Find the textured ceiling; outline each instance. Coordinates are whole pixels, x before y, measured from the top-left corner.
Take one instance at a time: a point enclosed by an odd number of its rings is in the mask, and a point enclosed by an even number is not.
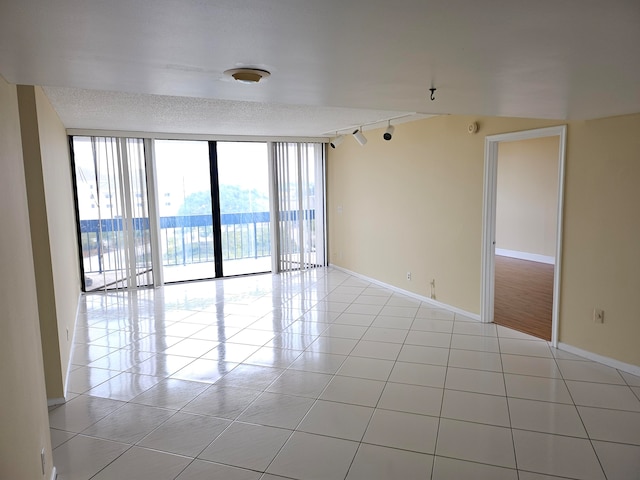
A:
[[[640,112],[640,2],[636,0],[537,0],[533,2],[498,0],[483,2],[472,0],[135,0],[88,1],[84,0],[0,0],[0,72],[10,83],[44,85],[66,127],[261,135],[317,135],[407,113],[495,115],[563,119],[584,119]],[[265,82],[250,87],[230,81],[222,72],[241,65],[268,69],[273,75]],[[428,99],[430,86],[437,87],[435,102]]]

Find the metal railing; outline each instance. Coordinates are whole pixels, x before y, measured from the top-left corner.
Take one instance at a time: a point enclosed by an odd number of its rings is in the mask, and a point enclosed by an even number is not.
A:
[[[163,262],[164,266],[184,265],[214,261],[213,222],[211,215],[182,216],[160,217],[161,246],[163,254]],[[269,212],[221,214],[221,226],[222,254],[223,260],[231,260],[266,257],[271,255],[271,220]],[[85,274],[116,270],[120,268],[118,256],[124,245],[122,218],[80,220],[81,243],[83,254]],[[133,224],[137,246],[137,256],[147,255],[150,248],[149,218],[133,218]],[[298,211],[288,211],[280,213],[280,221],[298,221]],[[315,210],[306,210],[304,214],[304,220],[314,220]]]

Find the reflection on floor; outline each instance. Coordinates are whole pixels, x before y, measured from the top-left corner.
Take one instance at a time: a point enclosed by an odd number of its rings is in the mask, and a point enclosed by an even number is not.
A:
[[[550,348],[546,342],[493,324],[481,324],[329,268],[294,274],[266,275],[176,285],[130,293],[107,293],[86,295],[76,332],[69,386],[73,399],[49,412],[58,479],[220,479],[230,480],[325,479],[547,479],[551,476],[578,479],[635,479],[640,469],[640,378]]]

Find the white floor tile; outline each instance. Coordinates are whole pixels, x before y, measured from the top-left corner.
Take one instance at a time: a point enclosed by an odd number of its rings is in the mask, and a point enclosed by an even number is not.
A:
[[[400,344],[376,341],[360,340],[351,353],[352,356],[372,358],[386,360],[392,360],[394,361],[398,358],[402,345]]]
[[[475,462],[510,468],[516,467],[511,430],[506,428],[447,419],[441,418],[440,423],[436,455]]]
[[[476,335],[496,337],[497,335],[496,325],[491,323],[469,322],[464,322],[456,321],[453,329],[453,333],[457,334]]]
[[[555,359],[550,358],[534,357],[519,355],[502,354],[502,360],[503,370],[505,373],[525,375],[536,376],[550,378],[562,378],[560,371],[557,366]]]
[[[626,385],[626,383],[620,374],[616,369],[600,364],[593,362],[588,362],[572,360],[566,360],[558,359],[557,362],[563,376],[567,380],[571,380],[613,384]]]
[[[376,406],[385,386],[385,382],[380,381],[347,377],[335,376],[329,383],[324,391],[319,398],[325,400],[372,407]]]
[[[387,382],[378,404],[378,408],[425,415],[436,416],[440,416],[443,394],[443,389],[439,388],[427,387]]]
[[[109,465],[92,479],[99,480],[106,480],[126,478],[134,478],[137,480],[172,480],[190,463],[192,459],[185,457],[146,449],[138,447],[133,447]]]
[[[261,476],[260,473],[250,470],[199,460],[194,460],[175,480],[192,480],[213,479],[236,480],[259,480]]]
[[[128,401],[149,389],[162,380],[161,378],[147,375],[141,375],[124,372],[115,376],[86,392],[88,395],[124,401]]]
[[[486,352],[497,353],[500,351],[497,337],[487,336],[453,334],[451,341],[451,349],[468,350]]]
[[[505,338],[500,338],[499,342],[500,346],[500,353],[505,354],[533,356],[551,358],[553,357],[551,353],[550,348],[546,342],[539,341]]]
[[[221,433],[230,425],[231,421],[201,415],[182,413],[177,413],[141,440],[138,445],[152,449],[186,456],[195,457],[205,448]]]
[[[316,398],[320,395],[332,378],[331,375],[320,373],[291,370],[285,370],[267,389],[267,391],[276,393],[303,396],[303,397]]]
[[[231,387],[246,388],[258,390],[264,390],[277,378],[283,373],[284,369],[253,365],[241,364],[233,369],[222,378],[216,382],[217,385]]]
[[[53,460],[57,470],[58,476],[61,480],[85,480],[92,477],[110,463],[130,448],[130,445],[89,437],[81,435],[77,435],[57,448],[53,452]]]
[[[509,408],[511,419],[511,426],[518,429],[586,438],[587,436],[577,410],[575,406],[571,405],[513,398],[509,398]]]
[[[640,413],[605,409],[600,408],[578,407],[579,413],[584,423],[586,429],[591,439],[640,445]]]
[[[504,378],[502,373],[465,369],[451,367],[447,369],[445,388],[455,390],[505,396],[505,385]]]
[[[260,395],[260,391],[242,388],[224,387],[216,385],[212,385],[189,403],[183,407],[183,411],[202,414],[209,415],[232,420],[236,418]]]
[[[518,480],[518,473],[515,469],[511,469],[471,462],[450,458],[436,456],[434,462],[432,480]]]
[[[517,430],[513,430],[514,441],[516,452],[518,467],[524,470],[546,474],[588,480],[598,480],[605,479],[602,469],[589,440],[549,434]]]
[[[452,390],[444,390],[441,417],[499,426],[510,427],[510,423],[509,410],[506,397]]]
[[[403,344],[408,334],[408,330],[396,328],[385,328],[373,326],[366,331],[362,337],[362,340],[365,340],[379,342],[385,342],[399,344]]]
[[[198,456],[203,459],[239,467],[260,471],[264,471],[275,457],[292,433],[290,430],[258,425],[235,422],[226,430]]]
[[[502,363],[500,354],[496,353],[479,351],[463,350],[451,349],[448,360],[448,366],[453,367],[491,371],[498,372],[502,372]]]
[[[399,362],[419,363],[435,365],[446,366],[448,362],[450,349],[446,348],[434,347],[429,347],[414,345],[403,345],[397,358]]]
[[[388,410],[376,409],[370,422],[362,441],[366,443],[412,451],[432,454],[435,449],[435,443],[438,430],[438,418]]]
[[[508,397],[512,397],[560,403],[573,404],[571,397],[564,381],[557,379],[553,379],[509,374],[505,374],[505,383]]]
[[[592,442],[608,480],[623,480],[636,478],[640,478],[640,446],[619,444],[599,441]]]
[[[404,317],[384,315],[378,315],[370,326],[376,328],[384,328],[397,329],[408,330],[411,328],[413,321],[413,317]]]
[[[347,356],[343,355],[328,354],[311,351],[305,351],[299,355],[295,361],[289,366],[290,369],[311,372],[329,374],[335,374],[344,362]]]
[[[631,388],[625,385],[615,385],[573,381],[567,381],[566,383],[576,405],[624,410],[640,412],[640,400],[636,397]]]
[[[420,331],[427,331],[441,333],[446,333],[451,334],[453,331],[453,321],[443,320],[437,320],[425,318],[415,318],[411,326],[411,330]]]
[[[435,332],[416,330],[410,330],[405,340],[405,344],[410,345],[428,346],[433,347],[450,348],[451,340],[452,335],[448,333]]]
[[[307,398],[265,392],[248,407],[238,418],[239,421],[289,429],[295,429],[314,403],[314,400]]]
[[[208,388],[206,384],[175,379],[165,379],[141,394],[133,398],[130,402],[140,404],[158,407],[178,410],[194,399]]]
[[[77,433],[82,431],[118,409],[125,405],[123,402],[84,395],[81,395],[73,399],[49,412],[49,421],[50,427],[65,431]]]
[[[75,436],[77,434],[70,432],[50,428],[51,448],[54,449],[61,445]]]
[[[312,407],[296,430],[317,434],[357,441],[361,440],[363,436],[373,412],[373,408],[320,400]]]
[[[345,480],[375,480],[404,479],[409,480],[426,478],[432,467],[433,457],[430,455],[383,447],[375,445],[361,444]]]
[[[310,480],[344,480],[358,447],[358,443],[340,439],[309,434],[301,432],[295,432],[269,467],[266,472],[292,478]]]
[[[446,367],[441,366],[420,364],[401,362],[396,362],[388,379],[389,382],[412,384],[413,385],[428,386],[442,388],[445,382]]]
[[[389,377],[390,372],[394,366],[394,362],[389,360],[382,360],[378,359],[349,356],[344,362],[338,371],[337,374],[341,376],[347,376],[375,380],[386,381]]]
[[[105,439],[132,444],[137,442],[176,413],[174,411],[141,405],[127,404],[120,409],[104,418],[83,431],[83,434]]]

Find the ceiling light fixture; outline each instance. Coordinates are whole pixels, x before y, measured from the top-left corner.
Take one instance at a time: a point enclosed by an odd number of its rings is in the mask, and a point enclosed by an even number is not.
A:
[[[364,146],[367,142],[367,138],[363,135],[362,131],[362,127],[359,127],[361,128],[354,130],[353,135],[357,142],[362,146]]]
[[[388,141],[391,140],[395,129],[395,127],[390,124],[390,120],[388,126],[383,135],[384,140]]]
[[[270,76],[270,72],[264,70],[252,68],[238,68],[225,71],[224,74],[230,76],[236,81],[240,83],[249,84],[254,84],[260,82],[260,80],[268,78]]]
[[[330,146],[335,149],[336,148],[344,141],[345,136],[343,135],[337,135],[337,131],[336,133],[336,137],[330,141]]]

